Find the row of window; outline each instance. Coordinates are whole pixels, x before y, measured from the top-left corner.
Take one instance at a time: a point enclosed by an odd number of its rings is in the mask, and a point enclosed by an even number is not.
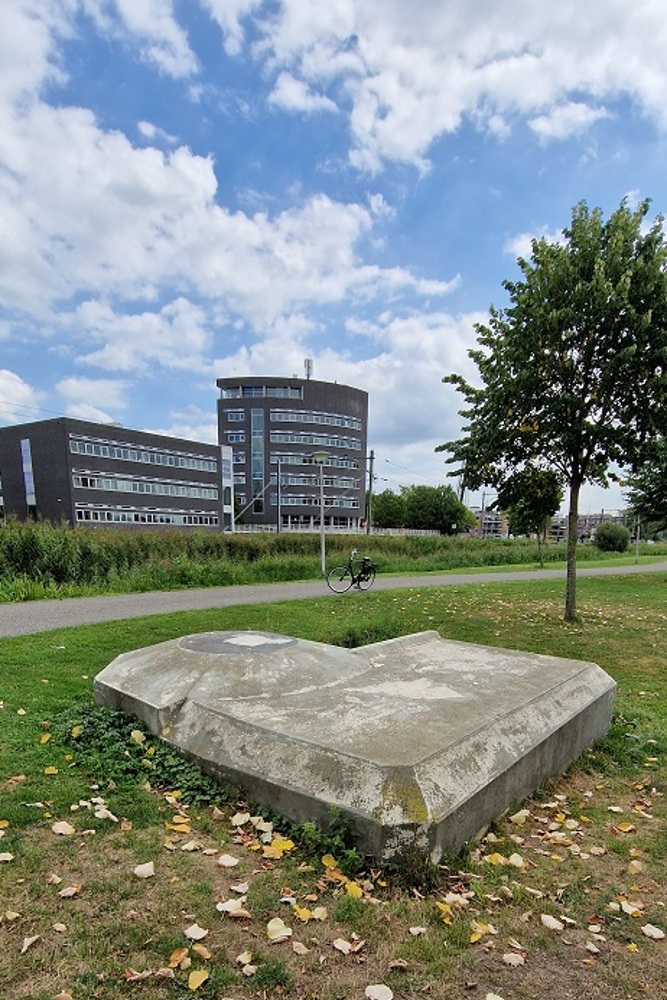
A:
[[[216,514],[206,513],[187,513],[171,511],[152,511],[98,507],[94,508],[83,508],[78,505],[75,512],[76,522],[105,522],[155,524],[171,524],[183,526],[198,526],[203,525],[218,526],[219,518]]]
[[[360,432],[363,424],[359,418],[316,411],[277,409],[270,409],[270,421],[278,422],[311,423],[349,428]],[[229,422],[243,422],[246,414],[244,410],[227,410],[226,415]],[[233,436],[228,432],[228,436],[231,442]]]
[[[296,399],[303,399],[303,390],[301,387],[285,386],[272,386],[258,385],[256,386],[243,386],[225,387],[221,389],[221,398],[225,399],[236,398],[261,398],[266,397]]]
[[[218,468],[217,461],[206,457],[176,452],[159,451],[106,442],[93,441],[81,438],[70,437],[70,452],[76,454],[82,454],[154,465],[159,465],[203,471],[216,472]]]
[[[362,424],[360,419],[353,417],[322,412],[280,409],[270,409],[270,421],[277,422],[311,423],[348,428],[361,431]]]
[[[281,508],[284,506],[303,506],[320,507],[320,500],[319,496],[299,495],[288,494],[281,497]],[[360,506],[359,500],[352,499],[347,497],[325,497],[325,505],[327,509],[336,507],[358,509]],[[270,500],[271,506],[277,506],[277,495],[272,494]]]
[[[323,447],[338,448],[359,451],[361,450],[361,443],[359,439],[330,436],[332,437],[321,434],[310,434],[306,433],[296,434],[291,434],[287,432],[276,432],[272,431],[270,435],[270,443],[286,443],[307,446],[305,445]]]
[[[141,479],[134,479],[112,476],[104,476],[100,474],[84,474],[75,472],[72,477],[74,487],[99,490],[148,494],[164,496],[177,496],[213,500],[217,500],[219,496],[218,489],[191,483],[184,484],[164,481]]]
[[[277,464],[278,460],[283,465],[304,465],[311,466],[315,464],[310,456],[303,453],[275,452],[271,452],[269,458],[270,464]],[[347,469],[359,469],[360,465],[359,459],[346,457],[330,456],[323,464],[325,467]]]

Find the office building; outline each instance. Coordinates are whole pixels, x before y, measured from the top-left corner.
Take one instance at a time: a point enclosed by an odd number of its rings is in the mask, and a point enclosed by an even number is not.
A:
[[[312,530],[320,526],[323,510],[325,530],[358,531],[365,516],[368,396],[365,391],[343,385],[294,376],[290,378],[267,377],[219,378],[216,383],[220,391],[218,406],[219,443],[232,449],[235,497],[241,523],[279,530]]]
[[[23,520],[31,518],[108,528],[203,528],[220,530],[233,528],[233,486],[231,449],[117,426],[64,417],[0,428],[0,496],[3,500],[5,516]]]

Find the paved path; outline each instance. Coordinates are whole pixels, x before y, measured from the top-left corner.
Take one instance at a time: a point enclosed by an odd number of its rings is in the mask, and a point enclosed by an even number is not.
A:
[[[270,603],[316,597],[340,600],[344,598],[329,591],[324,581],[303,582],[221,587],[185,590],[36,601],[0,605],[0,637],[35,633],[51,629],[159,614],[261,603]],[[518,581],[565,579],[565,569],[545,569],[508,572],[451,573],[446,575],[429,574],[400,577],[378,577],[373,589],[385,590],[431,586],[451,586]],[[653,564],[615,567],[579,568],[578,577],[654,572],[667,574],[667,561]]]

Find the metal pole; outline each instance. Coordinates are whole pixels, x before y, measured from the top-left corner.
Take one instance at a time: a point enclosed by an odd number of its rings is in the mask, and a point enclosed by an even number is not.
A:
[[[368,501],[368,508],[366,514],[366,534],[370,534],[371,527],[372,511],[373,478],[374,455],[374,451],[371,450],[369,458],[369,478]]]
[[[321,572],[324,577],[326,574],[326,552],[325,529],[324,519],[325,515],[324,480],[324,461],[320,466],[320,539],[321,561]]]
[[[640,520],[638,516],[636,517],[635,532],[636,530],[635,548],[635,564],[638,564],[639,560],[639,551],[640,529]]]
[[[279,535],[281,531],[281,460],[280,456],[277,456],[277,514],[276,531]]]

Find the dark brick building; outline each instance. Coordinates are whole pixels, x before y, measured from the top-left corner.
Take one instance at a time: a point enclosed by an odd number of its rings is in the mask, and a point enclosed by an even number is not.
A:
[[[368,396],[365,391],[343,385],[305,378],[246,377],[217,379],[219,443],[230,446],[233,454],[234,488],[238,507],[243,509],[242,519],[245,523],[286,529],[313,528],[319,525],[323,499],[324,503],[324,523],[327,530],[357,530],[364,518],[367,444]]]
[[[0,495],[6,516],[24,520],[31,518],[111,528],[152,527],[180,527],[233,528],[233,490],[231,452],[215,445],[164,436],[116,426],[65,417],[0,428]]]

